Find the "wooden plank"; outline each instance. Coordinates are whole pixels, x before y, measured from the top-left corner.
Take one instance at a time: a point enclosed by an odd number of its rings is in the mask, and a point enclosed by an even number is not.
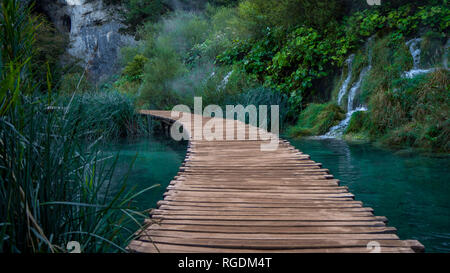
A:
[[[255,249],[239,249],[225,248],[203,247],[186,246],[182,245],[157,243],[155,244],[143,241],[132,241],[129,247],[131,251],[153,253],[158,253],[162,252],[171,253],[254,253]],[[366,247],[337,247],[333,248],[326,248],[304,249],[299,249],[279,250],[281,249],[258,250],[258,252],[267,253],[368,253],[371,251]],[[414,251],[408,247],[383,247],[380,253],[413,253]]]
[[[162,237],[154,236],[150,238],[144,235],[139,240],[158,243],[174,244],[203,247],[208,246],[220,248],[235,248],[252,249],[256,250],[263,249],[269,249],[273,250],[278,249],[307,249],[322,248],[345,247],[365,247],[374,240],[368,239],[355,240],[353,239],[274,239],[224,239],[202,238],[184,238]],[[377,240],[381,247],[399,247],[403,248],[411,246],[407,242],[396,239],[388,239],[384,240]]]
[[[253,216],[259,216],[263,219],[262,217],[271,217],[275,216],[281,218],[289,218],[294,220],[298,218],[297,217],[303,220],[306,219],[315,219],[319,218],[329,219],[329,217],[342,217],[346,216],[359,217],[371,217],[373,216],[372,212],[368,211],[353,211],[331,210],[316,210],[318,211],[310,210],[295,210],[295,216],[292,216],[292,211],[288,212],[284,211],[272,211],[268,209],[261,211],[245,211],[241,210],[235,211],[225,210],[227,211],[221,210],[172,210],[156,209],[151,212],[152,215],[160,215],[164,216],[171,215],[189,215],[200,216],[204,215],[211,216],[251,216],[249,219]]]
[[[269,234],[273,233],[278,234],[331,234],[335,233],[340,234],[350,234],[367,233],[371,234],[378,233],[387,233],[394,234],[396,233],[396,229],[392,227],[379,226],[294,226],[296,227],[285,226],[281,228],[276,226],[254,226],[250,229],[246,226],[235,226],[231,227],[227,226],[211,225],[201,225],[167,224],[159,225],[155,224],[149,227],[148,230],[153,230],[186,231],[196,232],[231,233],[254,234],[262,233]]]
[[[273,202],[269,203],[261,202],[221,202],[213,199],[213,201],[209,201],[201,200],[188,201],[176,200],[162,200],[157,203],[161,206],[167,204],[173,206],[185,206],[187,205],[197,207],[205,208],[229,207],[231,206],[239,209],[240,208],[294,208],[317,209],[336,209],[359,208],[363,206],[360,202],[342,201],[337,202],[329,201],[318,202],[314,200],[306,200],[288,203]]]
[[[146,220],[146,223],[171,224],[180,224],[207,225],[230,226],[244,226],[249,227],[262,226],[293,227],[318,226],[366,226],[383,227],[385,226],[384,219],[379,219],[370,221],[354,220],[334,220],[336,221],[328,220],[317,221],[287,220],[280,220],[276,221],[264,220],[248,220],[244,221],[217,220],[191,219],[163,219],[150,219]]]
[[[152,215],[153,220],[154,219],[181,220],[205,220],[210,221],[214,220],[237,221],[379,221],[373,216],[348,216],[344,214],[339,214],[317,215],[313,214],[305,215],[250,215],[190,215],[168,214],[156,214]]]
[[[169,211],[173,210],[196,211],[222,211],[229,212],[234,211],[254,213],[256,212],[271,213],[287,213],[292,214],[301,211],[312,213],[317,212],[332,212],[341,211],[364,212],[373,212],[373,209],[369,207],[332,208],[304,208],[306,207],[298,208],[292,208],[278,207],[272,208],[250,207],[224,206],[205,207],[193,206],[177,206],[163,205],[158,208],[161,210],[165,210]]]
[[[261,203],[263,202],[280,203],[288,204],[303,203],[306,201],[312,201],[310,202],[319,201],[332,201],[336,200],[347,201],[353,201],[353,198],[346,198],[342,197],[338,198],[330,196],[307,196],[303,195],[301,199],[289,198],[246,198],[248,199],[243,198],[223,197],[201,197],[201,202],[217,202],[240,203]],[[192,202],[199,201],[199,196],[191,196],[171,195],[167,195],[163,200],[172,201],[185,201]]]
[[[327,233],[315,234],[276,233],[265,234],[267,233],[221,233],[189,231],[178,231],[156,230],[149,230],[141,236],[143,240],[152,240],[156,237],[164,237],[190,239],[212,239],[255,240],[321,240],[325,239],[342,240],[371,240],[375,241],[388,240],[394,240],[399,239],[397,235],[390,233],[358,233],[354,234],[340,233],[325,234]]]

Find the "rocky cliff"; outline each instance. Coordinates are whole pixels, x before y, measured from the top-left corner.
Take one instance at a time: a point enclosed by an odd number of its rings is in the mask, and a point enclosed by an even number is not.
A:
[[[120,47],[133,43],[134,39],[132,36],[120,33],[119,30],[125,26],[120,21],[119,15],[120,7],[116,6],[106,5],[100,0],[41,0],[39,3],[40,7],[48,15],[55,25],[58,30],[69,34],[70,42],[67,52],[72,56],[80,60],[80,64],[85,67],[90,79],[97,81],[102,81],[106,79],[118,69],[117,61]]]

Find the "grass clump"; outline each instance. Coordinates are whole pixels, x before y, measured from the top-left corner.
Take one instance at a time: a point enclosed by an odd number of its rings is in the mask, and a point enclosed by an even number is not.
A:
[[[126,176],[113,179],[117,158],[103,154],[99,145],[101,140],[120,135],[132,128],[129,121],[135,118],[132,103],[126,96],[115,93],[75,94],[71,96],[55,97],[52,86],[51,74],[48,69],[44,79],[42,73],[34,73],[32,67],[37,53],[34,49],[36,32],[35,21],[31,15],[31,8],[23,1],[2,0],[0,10],[0,42],[2,47],[0,62],[0,244],[0,253],[68,252],[67,245],[70,241],[79,241],[82,252],[122,252],[146,216],[135,208],[132,200],[139,195],[127,186]]]
[[[69,241],[79,241],[82,252],[122,252],[145,216],[136,210],[132,203],[135,196],[126,183],[126,176],[118,179],[118,185],[112,185],[117,158],[112,158],[103,154],[98,144],[106,132],[96,132],[97,137],[87,145],[83,141],[87,135],[92,135],[93,127],[83,116],[78,116],[80,107],[70,105],[64,110],[48,111],[47,100],[40,100],[36,97],[23,97],[21,104],[0,117],[0,252],[67,252],[66,246]],[[93,115],[101,115],[101,111],[106,109],[100,108],[89,113]],[[119,192],[112,192],[113,188],[120,188]],[[127,227],[136,226],[127,231]]]
[[[347,134],[352,133],[356,133],[362,130],[368,129],[370,125],[369,124],[369,115],[367,112],[363,111],[360,111],[353,113],[348,126],[345,133]]]
[[[71,96],[64,96],[59,98],[57,103],[60,108],[64,109],[66,116],[71,119],[80,121],[78,124],[79,130],[86,132],[83,136],[84,139],[89,140],[95,139],[101,137],[105,139],[110,139],[134,136],[141,132],[140,120],[138,115],[134,109],[134,100],[127,95],[114,91],[106,91],[108,92],[96,91],[98,92],[75,93]]]
[[[320,104],[312,103],[300,114],[296,125],[288,129],[287,134],[292,137],[297,137],[317,135],[322,135],[326,133],[331,127],[336,125],[345,117],[345,113],[340,107],[333,103]]]
[[[397,111],[401,113],[396,120],[388,122],[379,121],[378,126],[385,131],[385,135],[380,139],[383,143],[396,146],[407,145],[413,147],[431,149],[429,150],[448,152],[450,151],[450,131],[449,127],[450,99],[449,93],[450,73],[445,70],[439,70],[414,81],[408,81],[402,82],[395,93],[384,97],[381,99],[373,102],[378,104],[389,102],[387,111]],[[382,109],[378,109],[376,113],[377,116],[384,114]]]

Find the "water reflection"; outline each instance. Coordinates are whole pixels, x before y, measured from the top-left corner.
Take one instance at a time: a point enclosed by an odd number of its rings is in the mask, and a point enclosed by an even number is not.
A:
[[[119,158],[115,175],[116,178],[122,177],[128,172],[130,164],[137,155],[137,157],[129,176],[127,184],[131,186],[136,186],[136,192],[157,184],[161,185],[149,191],[134,200],[140,210],[142,210],[156,207],[156,202],[163,199],[163,195],[169,183],[177,173],[185,157],[187,146],[187,142],[177,142],[169,138],[162,136],[151,136],[143,138],[122,140],[108,145],[105,149],[109,154],[115,155],[119,152]]]
[[[448,171],[450,167],[450,156],[434,157],[425,156],[415,153],[395,153],[391,151],[377,148],[370,144],[352,144],[338,139],[304,139],[302,140],[292,140],[291,143],[303,152],[309,154],[313,160],[323,163],[323,168],[328,168],[335,177],[341,180],[341,184],[349,186],[350,191],[355,194],[355,199],[363,201],[365,205],[374,208],[376,215],[388,216],[389,225],[397,228],[400,239],[416,239],[426,246],[426,252],[450,252],[450,175]]]

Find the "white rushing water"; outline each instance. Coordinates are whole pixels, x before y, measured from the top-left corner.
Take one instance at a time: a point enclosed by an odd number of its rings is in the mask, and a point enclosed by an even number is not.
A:
[[[406,44],[409,48],[410,53],[413,59],[413,67],[411,70],[404,72],[403,77],[408,78],[413,78],[418,75],[422,74],[426,74],[434,71],[435,69],[436,68],[422,69],[420,68],[421,58],[420,59],[421,52],[420,45],[423,39],[419,38],[414,38],[416,39],[409,40]]]
[[[420,45],[423,39],[419,38],[414,38],[416,39],[409,40],[406,44],[409,48],[410,53],[413,59],[413,67],[411,70],[403,72],[403,77],[408,78],[413,78],[418,75],[430,73],[436,70],[437,67],[425,69],[420,67],[421,63],[421,52]],[[442,67],[448,71],[448,49],[450,45],[450,39],[448,39],[444,47],[444,53],[442,59]]]
[[[361,106],[357,108],[346,113],[346,117],[337,125],[332,127],[326,134],[319,137],[320,138],[338,138],[342,137],[350,122],[352,116],[355,112],[366,111],[368,110],[365,106]]]
[[[369,71],[371,70],[372,66],[370,63],[368,66],[364,68],[361,72],[358,80],[352,87],[349,92],[348,99],[347,112],[352,112],[354,109],[354,100],[358,91],[360,90],[363,80]]]
[[[447,39],[447,41],[444,48],[445,51],[443,55],[443,59],[442,64],[443,62],[443,66],[447,71],[448,69],[448,53],[450,45],[450,39]]]
[[[352,53],[346,61],[348,69],[347,76],[339,90],[338,97],[338,104],[341,105],[342,99],[346,93],[348,88],[348,86],[352,77],[352,66],[355,55],[353,54]]]
[[[374,38],[369,38],[366,45],[368,57],[368,66],[364,68],[361,72],[359,76],[358,81],[353,84],[348,92],[347,105],[347,110],[346,117],[338,125],[331,127],[329,131],[324,135],[318,137],[321,138],[341,138],[345,131],[348,126],[352,116],[356,112],[363,111],[367,111],[367,107],[360,105],[355,108],[355,99],[361,87],[363,81],[366,76],[372,68],[372,54],[371,45]],[[342,106],[342,99],[347,92],[348,86],[350,82],[352,75],[352,65],[354,56],[352,53],[346,61],[348,66],[348,75],[346,79],[343,83],[340,89],[338,96],[338,104]]]
[[[218,87],[219,90],[224,89],[228,83],[229,79],[233,72],[233,70],[229,72],[228,72],[226,76],[224,78],[221,83]]]

